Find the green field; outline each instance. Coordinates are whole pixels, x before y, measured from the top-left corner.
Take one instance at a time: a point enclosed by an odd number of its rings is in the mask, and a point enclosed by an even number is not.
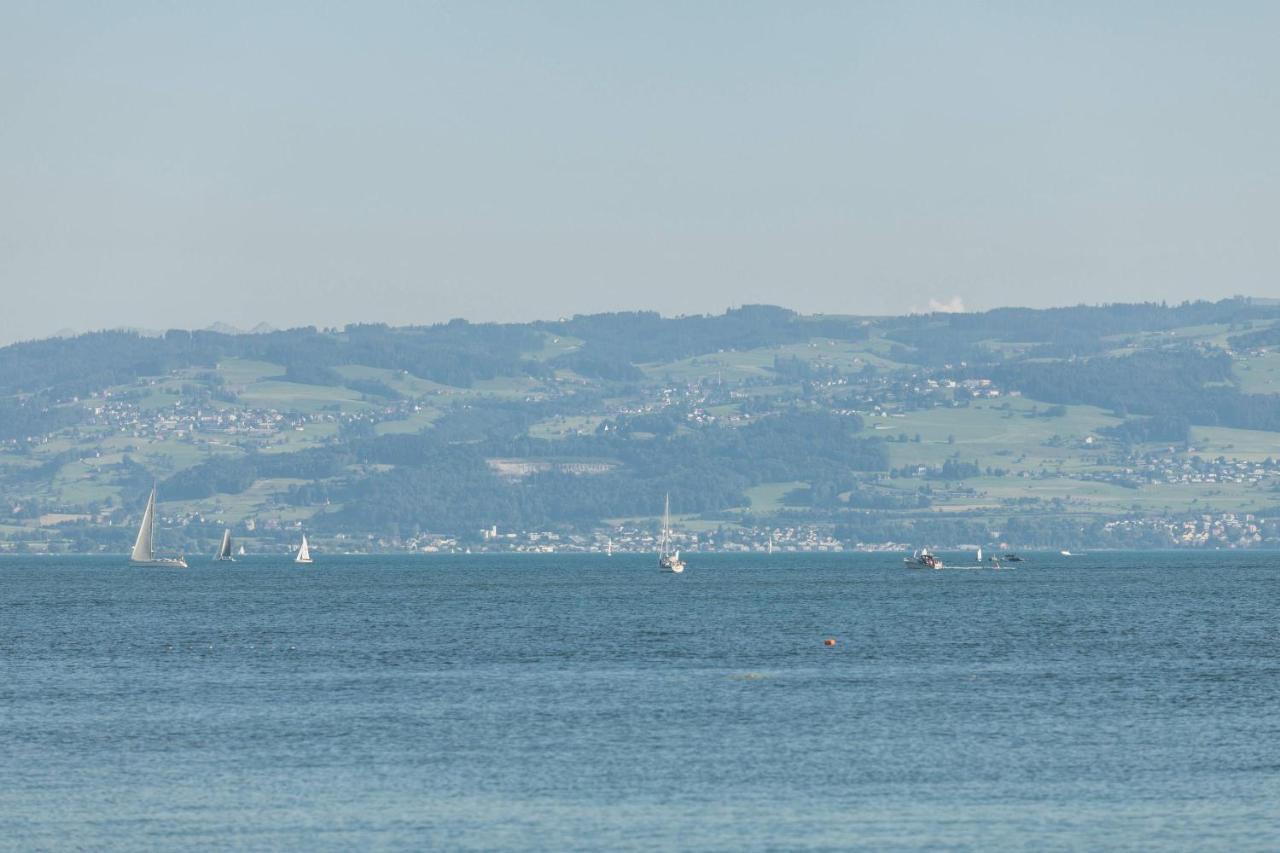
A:
[[[754,513],[771,513],[779,511],[785,506],[784,499],[785,495],[794,490],[805,487],[807,483],[797,481],[793,482],[769,483],[758,485],[747,490],[750,511]]]
[[[718,379],[723,382],[734,383],[746,380],[775,379],[776,375],[773,369],[775,358],[797,358],[815,365],[834,367],[844,372],[857,372],[869,364],[878,368],[895,368],[903,366],[889,360],[882,354],[888,350],[888,345],[877,346],[876,341],[851,343],[816,337],[809,342],[782,346],[744,350],[730,350],[664,363],[642,365],[642,369],[652,379],[670,378],[674,381],[683,382]]]
[[[1242,391],[1255,394],[1280,394],[1280,351],[1273,350],[1260,355],[1239,359],[1234,366],[1235,375]]]
[[[1030,416],[1037,403],[1021,398],[1013,398],[999,402],[983,401],[959,408],[938,408],[904,413],[900,416],[868,417],[864,420],[870,434],[895,437],[905,433],[911,440],[918,434],[922,441],[894,442],[889,445],[892,466],[915,465],[939,466],[949,458],[1017,471],[1052,467],[1075,468],[1084,466],[1084,454],[1095,455],[1084,442],[1102,427],[1120,423],[1118,419],[1100,409],[1084,406],[1068,406],[1066,416],[1049,418]],[[1060,446],[1050,446],[1056,436]]]
[[[378,435],[397,434],[415,434],[431,426],[443,413],[440,408],[428,407],[412,414],[404,419],[383,421],[377,424],[375,430]]]
[[[583,416],[569,415],[567,416],[558,416],[535,423],[529,427],[529,435],[534,438],[549,439],[553,440],[581,433],[591,434],[607,418],[597,415]]]
[[[285,369],[283,365],[266,362],[235,358],[220,361],[215,370],[230,389],[237,391],[254,383],[262,381],[269,377],[284,375]]]

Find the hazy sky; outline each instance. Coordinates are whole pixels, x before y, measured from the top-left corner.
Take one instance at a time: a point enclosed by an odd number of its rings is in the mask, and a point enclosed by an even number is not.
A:
[[[811,312],[896,313],[959,300],[968,307],[1280,294],[1280,4],[1166,3],[462,3],[10,3],[0,12],[0,341],[47,335],[63,328],[340,324],[352,321],[518,320],[633,307],[687,314],[764,301]]]

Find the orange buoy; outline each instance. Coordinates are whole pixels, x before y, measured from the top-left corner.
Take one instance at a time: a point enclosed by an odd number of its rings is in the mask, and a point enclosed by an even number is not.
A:
[[[828,647],[832,647],[836,645],[836,640],[832,638],[828,638],[824,640],[824,645]]]

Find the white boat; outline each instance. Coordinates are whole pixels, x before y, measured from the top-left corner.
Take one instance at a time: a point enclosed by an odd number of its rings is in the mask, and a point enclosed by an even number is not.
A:
[[[223,537],[217,553],[215,556],[215,561],[235,561],[232,553],[231,532],[229,528],[224,530]]]
[[[685,568],[685,564],[680,558],[679,550],[671,551],[671,540],[669,494],[665,498],[661,546],[659,557],[659,565],[661,572],[682,573]]]
[[[612,557],[613,552],[613,545],[611,537],[607,541],[606,556]]]
[[[310,555],[308,543],[305,533],[302,538],[301,543],[296,555],[295,562],[301,564],[309,564],[314,561]]]
[[[1065,549],[1060,551],[1060,554],[1065,557],[1068,557],[1073,556],[1071,552]]]
[[[977,556],[976,554],[977,561],[980,565],[983,561],[983,553],[981,547],[978,547],[977,550]]]
[[[177,567],[186,568],[187,564],[184,557],[180,555],[175,558],[157,557],[154,550],[154,532],[156,497],[156,488],[153,486],[146,505],[137,538],[131,553],[130,561],[132,565],[154,567]]]
[[[912,568],[943,569],[944,563],[925,548],[913,553],[912,557],[908,558],[904,558],[904,563]]]
[[[243,544],[239,546],[237,554],[239,556],[246,556],[246,551]]]

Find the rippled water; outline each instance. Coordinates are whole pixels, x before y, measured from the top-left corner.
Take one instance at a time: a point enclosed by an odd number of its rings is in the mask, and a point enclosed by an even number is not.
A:
[[[103,558],[0,558],[0,846],[15,848],[479,849],[1084,848],[1274,849],[1280,839],[1280,554],[1036,555],[1013,571],[910,571],[897,556],[694,556],[684,577],[659,574],[651,557],[321,557],[308,569],[268,557],[180,570],[134,569]]]

